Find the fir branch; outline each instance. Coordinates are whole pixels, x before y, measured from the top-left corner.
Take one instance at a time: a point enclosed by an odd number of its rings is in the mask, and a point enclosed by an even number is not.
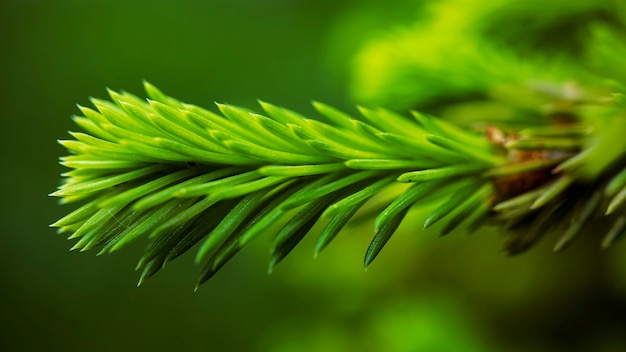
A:
[[[431,214],[425,219],[424,229],[441,221],[443,236],[467,221],[469,229],[475,229],[487,219],[511,230],[508,251],[513,254],[527,249],[555,224],[569,224],[554,250],[560,250],[601,210],[612,224],[602,244],[607,246],[624,231],[625,177],[624,152],[613,152],[592,168],[595,176],[591,181],[588,176],[595,150],[606,146],[602,133],[612,137],[612,132],[586,120],[578,110],[570,112],[577,120],[563,125],[535,126],[507,136],[495,129],[474,132],[429,115],[414,113],[411,119],[383,109],[360,109],[363,119],[357,119],[319,102],[312,104],[323,119],[315,120],[261,101],[264,115],[230,105],[218,104],[221,115],[168,97],[148,82],[144,85],[150,99],[144,101],[128,93],[109,91],[111,101],[92,99],[96,110],[80,106],[83,115],[73,119],[85,132],[69,132],[74,139],[59,141],[72,154],[62,158],[60,163],[70,168],[58,190],[50,195],[60,197],[62,203],[85,202],[80,207],[52,225],[77,240],[72,249],[98,249],[100,254],[115,251],[144,236],[152,240],[136,268],[142,271],[140,284],[170,261],[197,245],[196,263],[205,262],[198,285],[209,279],[246,244],[273,228],[279,219],[290,218],[275,234],[271,250],[270,271],[321,221],[324,225],[315,247],[316,255],[328,245],[370,199],[394,185],[413,182],[384,206],[375,220],[375,234],[365,255],[365,266],[370,265],[400,225],[412,206],[425,198],[436,201]],[[624,110],[617,104],[609,104],[603,114],[614,120]],[[593,194],[590,202],[585,201],[586,194]]]

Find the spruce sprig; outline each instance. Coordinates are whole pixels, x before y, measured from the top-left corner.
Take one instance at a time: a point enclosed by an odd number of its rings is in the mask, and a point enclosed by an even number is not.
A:
[[[371,198],[393,187],[402,186],[396,197],[383,206],[375,219],[375,234],[365,254],[365,266],[370,265],[416,203],[427,199],[436,202],[432,212],[425,220],[424,229],[442,221],[441,235],[447,234],[466,221],[473,230],[489,219],[509,229],[512,234],[507,247],[511,254],[527,249],[554,224],[568,224],[556,248],[560,249],[574,237],[603,206],[611,225],[602,244],[606,246],[625,230],[626,176],[623,152],[613,154],[590,181],[584,177],[586,166],[593,164],[594,150],[603,146],[602,131],[581,117],[562,125],[535,126],[509,137],[495,129],[472,131],[428,115],[415,113],[409,118],[381,109],[360,108],[359,120],[320,102],[312,103],[321,119],[310,119],[286,109],[260,101],[264,114],[229,105],[217,104],[220,114],[170,98],[146,82],[147,102],[127,92],[109,91],[111,101],[92,99],[95,109],[79,107],[83,115],[73,119],[85,132],[69,132],[74,139],[58,141],[72,153],[61,159],[61,164],[72,169],[64,175],[64,182],[52,195],[61,198],[61,203],[84,202],[80,207],[52,225],[77,240],[72,249],[98,249],[100,254],[115,251],[144,236],[151,241],[136,268],[142,271],[140,283],[187,250],[197,245],[196,262],[205,264],[198,285],[209,279],[244,246],[265,232],[276,230],[271,248],[270,270],[289,254],[318,221],[324,225],[314,249],[316,255],[325,248]],[[619,108],[612,107],[609,115],[614,117]]]

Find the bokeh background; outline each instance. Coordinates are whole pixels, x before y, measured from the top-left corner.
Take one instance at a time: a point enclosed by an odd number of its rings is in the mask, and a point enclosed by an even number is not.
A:
[[[0,350],[8,351],[400,351],[622,351],[626,343],[626,246],[622,243],[607,251],[600,251],[597,238],[587,235],[561,254],[552,254],[550,241],[543,241],[527,254],[511,258],[501,252],[502,234],[491,231],[437,238],[436,232],[420,231],[419,221],[406,221],[369,270],[364,272],[361,261],[372,234],[371,223],[342,234],[319,258],[313,259],[313,237],[307,239],[270,275],[266,275],[269,239],[256,240],[195,294],[193,288],[199,269],[186,254],[137,289],[138,274],[133,269],[144,243],[108,256],[70,252],[71,243],[47,226],[70,210],[46,195],[57,187],[63,169],[56,160],[66,152],[55,141],[67,137],[67,131],[76,129],[69,118],[78,111],[74,104],[88,105],[90,96],[106,98],[106,87],[126,90],[142,96],[141,80],[148,80],[176,98],[210,108],[214,100],[254,108],[257,98],[311,115],[310,99],[319,100],[355,114],[355,102],[367,102],[368,95],[360,89],[356,60],[369,39],[423,15],[420,2],[398,1],[267,0],[153,1],[4,0],[0,2],[0,149],[2,164],[0,180],[2,206],[0,248]],[[552,39],[542,37],[542,44],[549,48],[562,43],[558,33],[573,33],[566,24]],[[526,51],[536,49],[531,41],[520,46]],[[520,29],[509,39],[526,38]],[[459,9],[458,18],[468,15]]]

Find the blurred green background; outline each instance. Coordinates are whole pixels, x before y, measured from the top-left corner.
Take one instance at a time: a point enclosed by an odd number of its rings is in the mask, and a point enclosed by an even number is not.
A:
[[[268,238],[257,240],[196,293],[192,288],[200,268],[194,265],[189,254],[174,262],[141,287],[135,288],[138,273],[132,271],[144,244],[113,254],[96,258],[94,253],[68,253],[71,244],[47,226],[70,210],[46,195],[57,187],[63,169],[56,160],[66,152],[55,142],[76,128],[69,118],[78,111],[74,104],[89,105],[88,96],[106,97],[105,87],[124,89],[142,96],[141,82],[144,78],[178,99],[210,108],[215,100],[254,108],[257,98],[312,115],[311,98],[355,113],[350,86],[351,59],[364,38],[394,23],[419,15],[419,7],[395,0],[382,5],[374,1],[291,0],[147,1],[7,0],[0,2],[0,125],[3,168],[0,182],[3,208],[0,264],[1,308],[0,351],[119,351],[124,350],[193,351],[620,351],[626,344],[626,246],[622,244],[602,253],[595,238],[583,238],[562,254],[552,255],[549,240],[520,257],[508,258],[500,250],[502,235],[491,232],[436,238],[436,232],[419,232],[419,220],[406,222],[366,273],[362,268],[362,258],[372,234],[371,223],[340,237],[318,259],[313,259],[312,237],[304,241],[270,276],[266,275]]]

